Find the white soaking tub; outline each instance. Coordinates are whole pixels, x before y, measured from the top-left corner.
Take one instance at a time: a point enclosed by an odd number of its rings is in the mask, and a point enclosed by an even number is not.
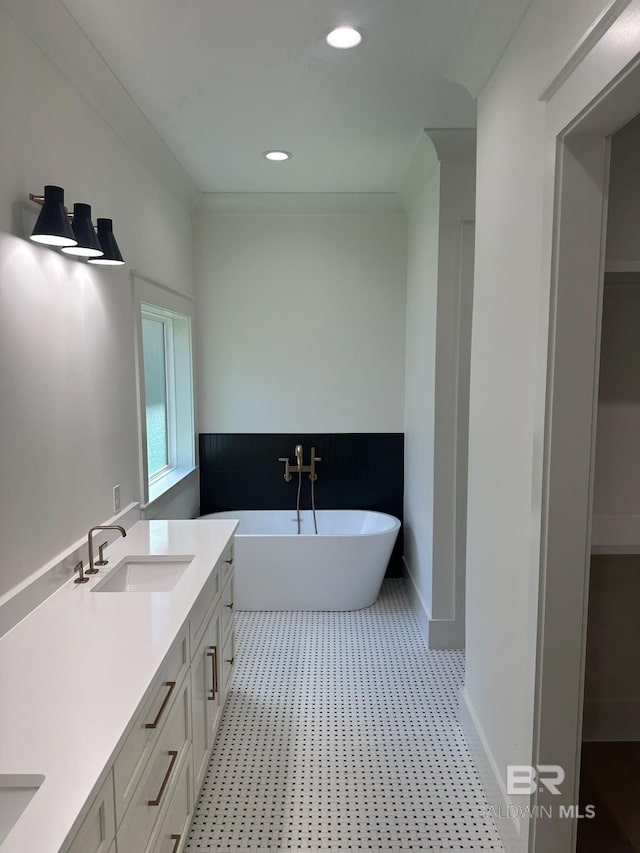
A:
[[[214,513],[200,518],[205,519],[240,519],[236,534],[234,565],[234,605],[239,610],[353,610],[370,606],[376,600],[400,526],[399,519],[383,513],[358,510],[317,510],[318,535],[314,531],[312,511],[302,511],[301,534],[297,533],[296,512],[288,510],[246,510]]]

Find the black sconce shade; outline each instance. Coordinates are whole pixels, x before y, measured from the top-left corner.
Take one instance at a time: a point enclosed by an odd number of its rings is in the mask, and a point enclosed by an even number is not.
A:
[[[112,220],[104,218],[97,218],[97,234],[101,248],[104,253],[102,257],[89,258],[89,263],[100,265],[121,265],[125,263],[114,236],[112,228]]]
[[[91,219],[91,206],[83,203],[75,203],[74,208],[72,227],[73,233],[79,245],[70,247],[65,247],[61,250],[67,254],[79,257],[92,258],[101,257],[103,252]]]
[[[47,184],[44,189],[44,200],[43,205],[30,238],[34,242],[59,248],[75,246],[77,242],[75,237],[64,206],[64,188]]]

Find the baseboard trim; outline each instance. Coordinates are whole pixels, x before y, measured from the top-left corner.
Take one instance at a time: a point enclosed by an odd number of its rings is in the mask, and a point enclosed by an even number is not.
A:
[[[404,573],[409,582],[409,594],[418,618],[419,624],[427,645],[428,649],[464,649],[464,624],[460,624],[460,620],[450,619],[452,620],[434,619],[427,604],[421,594],[405,557],[403,557]]]
[[[74,568],[81,559],[87,565],[88,557],[87,537],[85,537],[54,558],[0,598],[0,637],[3,636],[72,577],[74,573]],[[108,524],[119,524],[128,529],[140,519],[140,504],[136,502],[130,504],[119,513],[103,523]],[[109,534],[104,538],[110,539]]]
[[[465,688],[460,691],[459,721],[485,793],[489,813],[493,816],[504,846],[505,853],[526,853],[528,844],[528,826],[515,815],[517,804],[507,794],[503,780],[481,725]]]
[[[640,741],[640,700],[586,700],[584,704],[583,735],[583,741]]]
[[[402,556],[402,562],[404,569],[404,575],[408,582],[408,591],[410,599],[415,611],[427,648],[429,645],[429,628],[431,617],[430,612],[417,587],[405,556]]]

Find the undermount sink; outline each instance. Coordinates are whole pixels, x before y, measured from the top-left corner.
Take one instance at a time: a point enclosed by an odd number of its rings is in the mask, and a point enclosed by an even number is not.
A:
[[[185,571],[194,559],[194,555],[169,555],[163,556],[155,555],[127,556],[110,571],[108,575],[93,588],[92,592],[164,592],[172,590]]]
[[[22,814],[37,791],[44,781],[45,776],[37,774],[0,774],[0,846],[4,841],[9,833]]]

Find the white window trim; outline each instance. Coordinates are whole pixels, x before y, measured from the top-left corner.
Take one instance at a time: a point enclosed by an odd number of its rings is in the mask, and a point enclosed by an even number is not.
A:
[[[174,345],[173,322],[174,312],[170,312],[145,302],[141,306],[141,317],[163,323],[164,335],[164,352],[165,364],[167,428],[167,464],[148,477],[148,483],[150,488],[169,474],[178,468],[176,445],[176,432],[177,428]],[[146,415],[145,417],[145,454],[146,452]],[[143,379],[144,377],[144,362],[143,364]]]
[[[134,313],[134,327],[136,378],[138,409],[139,462],[141,508],[145,509],[156,500],[175,488],[196,469],[195,408],[193,365],[193,298],[133,271],[131,276]],[[168,383],[167,394],[167,409],[171,397],[171,408],[178,413],[181,423],[169,426],[169,466],[156,473],[149,481],[147,463],[146,434],[146,416],[143,349],[142,344],[142,312],[153,314],[157,317],[173,318],[174,314],[187,321],[183,328],[182,370],[189,375],[189,382],[182,395],[187,398],[177,407],[178,391],[173,383]],[[165,346],[168,350],[167,374],[175,377],[175,365],[174,360],[176,331],[171,322],[171,341],[165,335]]]

